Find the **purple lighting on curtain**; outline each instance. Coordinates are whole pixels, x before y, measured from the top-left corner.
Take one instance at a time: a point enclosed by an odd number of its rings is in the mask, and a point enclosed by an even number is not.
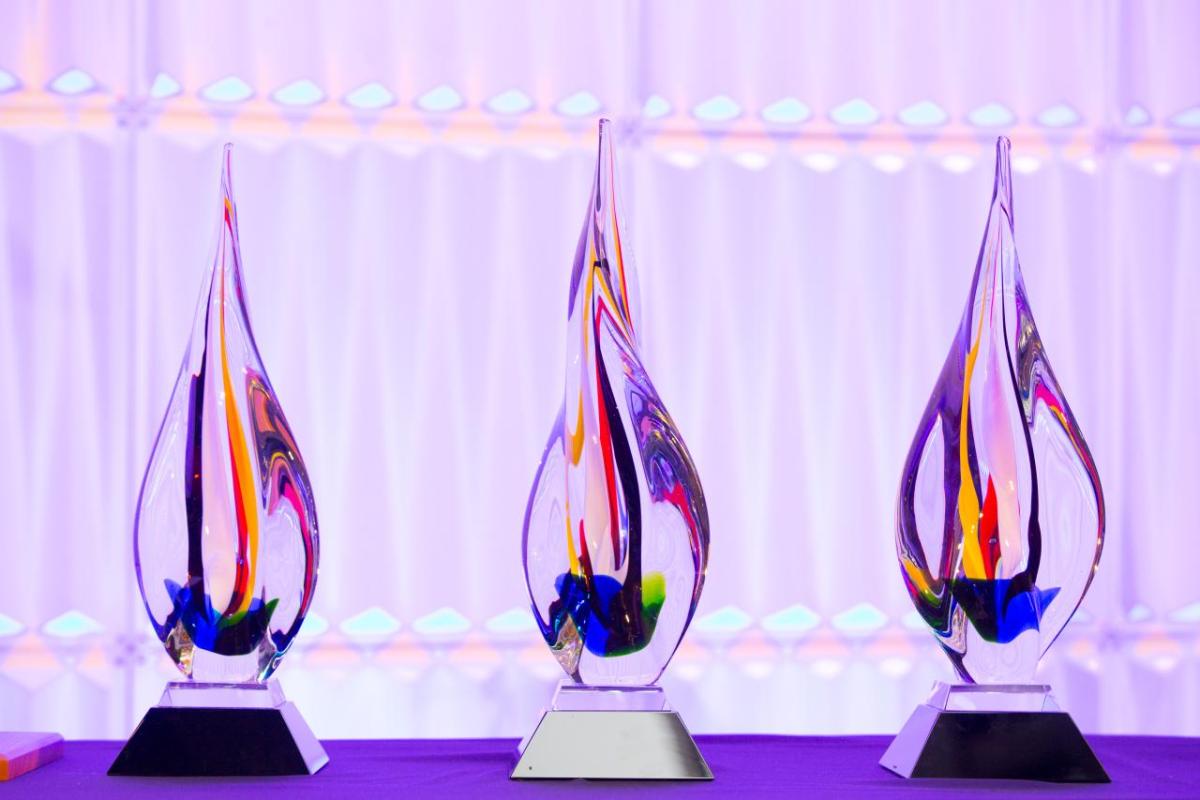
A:
[[[702,603],[663,680],[694,731],[893,732],[934,679],[952,677],[896,577],[892,541],[896,472],[943,356],[961,315],[963,265],[977,255],[995,135],[1013,138],[1023,257],[1043,334],[1104,479],[1109,523],[1104,569],[1039,670],[1085,731],[1200,734],[1200,707],[1162,699],[1191,696],[1200,645],[1188,523],[1200,465],[1185,446],[1197,440],[1200,253],[1195,34],[1200,8],[1180,4],[1168,15],[1122,4],[997,7],[951,3],[931,18],[885,0],[873,25],[844,3],[775,4],[759,15],[693,14],[687,2],[551,5],[525,0],[458,13],[452,4],[402,4],[384,14],[350,14],[330,0],[285,15],[260,4],[128,4],[10,4],[0,30],[0,484],[0,726],[124,738],[174,669],[145,621],[126,541],[153,432],[144,424],[165,409],[182,342],[165,334],[192,316],[214,156],[227,138],[239,142],[239,197],[254,327],[318,492],[325,540],[319,590],[280,679],[320,736],[520,735],[562,673],[535,628],[515,547],[531,478],[562,388],[563,253],[572,253],[595,154],[581,132],[593,102],[555,106],[584,92],[624,131],[630,249],[643,259],[644,356],[703,477],[715,542]],[[280,106],[271,93],[304,79],[324,96],[314,106]],[[86,73],[95,88],[72,96],[47,88],[70,69]],[[709,120],[692,113],[720,96]]]

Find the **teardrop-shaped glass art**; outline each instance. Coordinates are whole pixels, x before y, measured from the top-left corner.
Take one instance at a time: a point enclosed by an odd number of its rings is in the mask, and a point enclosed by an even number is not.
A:
[[[594,686],[646,686],[657,680],[676,649],[694,613],[703,586],[709,543],[708,514],[698,474],[683,440],[643,367],[635,324],[636,278],[628,249],[623,247],[610,122],[601,120],[594,182],[573,266],[568,309],[565,396],[535,478],[524,519],[523,548],[525,572],[535,615],[543,636],[566,673],[578,683]]]
[[[184,359],[142,484],[134,530],[135,566],[144,603],[158,637],[181,671],[192,680],[215,683],[263,682],[274,672],[302,623],[311,602],[317,577],[318,533],[316,512],[307,470],[254,342],[244,290],[230,171],[231,147],[225,146],[218,230],[210,269],[204,281]]]
[[[1094,576],[1102,549],[1105,521],[1103,495],[1096,466],[1054,374],[1031,313],[1015,248],[1008,139],[998,139],[994,192],[986,230],[963,317],[908,454],[900,486],[896,519],[898,556],[909,595],[965,682],[1031,684],[1039,660],[1077,609]]]

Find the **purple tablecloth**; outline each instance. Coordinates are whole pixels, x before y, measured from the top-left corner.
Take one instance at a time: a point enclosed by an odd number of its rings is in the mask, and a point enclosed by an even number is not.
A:
[[[0,797],[16,796],[45,800],[61,797],[111,798],[164,797],[174,800],[192,797],[258,798],[433,797],[443,800],[468,797],[489,800],[578,796],[712,797],[867,798],[960,797],[968,788],[971,796],[1045,795],[1061,798],[1200,798],[1200,738],[1089,736],[1089,740],[1114,781],[1107,785],[1060,785],[1019,782],[904,781],[876,765],[889,739],[883,737],[700,736],[696,738],[717,779],[710,783],[516,782],[507,779],[516,743],[512,740],[327,741],[330,764],[314,777],[243,779],[170,779],[110,778],[104,774],[120,748],[117,742],[68,742],[62,760],[0,786]]]

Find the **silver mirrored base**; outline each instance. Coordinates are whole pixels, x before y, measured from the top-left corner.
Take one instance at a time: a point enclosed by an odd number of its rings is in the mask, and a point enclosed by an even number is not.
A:
[[[929,700],[918,706],[880,760],[880,766],[906,778],[1007,779],[1057,782],[1108,783],[1108,776],[1069,715],[1058,708],[1047,685],[962,685],[937,683]]]
[[[533,734],[528,738],[510,777],[517,779],[712,780],[713,775],[679,715],[672,711],[550,711],[546,711]]]
[[[510,776],[515,779],[701,780],[711,780],[713,776],[679,715],[669,709],[662,689],[657,686],[587,686],[563,680],[555,694],[551,709],[546,711],[534,732],[521,743],[519,759]]]

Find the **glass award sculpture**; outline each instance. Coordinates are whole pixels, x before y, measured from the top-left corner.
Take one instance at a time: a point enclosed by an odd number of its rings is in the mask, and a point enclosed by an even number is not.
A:
[[[309,478],[294,437],[261,360],[250,323],[244,287],[227,144],[224,152],[218,232],[210,269],[204,281],[184,359],[146,471],[139,498],[134,533],[135,567],[143,600],[154,630],[185,680],[169,684],[158,706],[151,708],[109,771],[112,775],[252,775],[313,773],[329,761],[325,752],[272,676],[301,626],[315,591],[319,550],[316,512]]]
[[[573,266],[568,307],[565,395],[534,481],[524,518],[523,545],[524,567],[534,612],[543,638],[568,677],[560,684],[551,707],[522,747],[513,778],[711,779],[711,773],[678,715],[669,709],[657,681],[679,644],[695,612],[704,580],[709,540],[707,508],[697,472],[683,440],[642,364],[636,327],[636,278],[629,249],[622,242],[610,122],[601,120],[595,178]]]
[[[1108,777],[1069,716],[1057,707],[1047,686],[1035,683],[1036,665],[1077,609],[1094,576],[1102,549],[1105,521],[1103,495],[1096,466],[1050,364],[1028,302],[1015,246],[1008,139],[998,140],[993,197],[986,230],[963,317],[908,454],[900,485],[896,519],[898,555],[903,579],[916,609],[934,633],[962,682],[936,685],[928,703],[919,706],[883,757],[881,765],[906,777],[1002,778],[1105,783]]]

